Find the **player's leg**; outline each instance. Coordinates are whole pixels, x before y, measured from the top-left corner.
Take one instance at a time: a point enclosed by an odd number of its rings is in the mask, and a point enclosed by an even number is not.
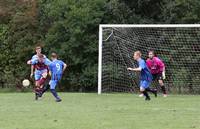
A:
[[[39,97],[43,97],[42,96],[49,88],[50,87],[49,84],[45,84],[47,85],[44,85],[40,95]]]
[[[45,70],[41,71],[41,73],[42,75],[39,81],[38,82],[40,86],[43,86],[47,78],[47,74],[48,76],[47,71],[48,70]]]
[[[148,87],[147,89],[146,87],[146,91],[153,93],[155,96],[156,98],[157,96],[157,89],[156,88],[152,88]],[[144,97],[144,95],[141,91],[139,97]]]
[[[44,89],[44,85],[46,80],[47,80],[47,70],[43,70],[42,72],[41,70],[41,77],[38,82],[38,87],[39,87],[38,91],[39,97],[42,97],[42,94],[47,90],[49,89]]]
[[[159,79],[158,81],[160,86],[163,93],[163,97],[167,97],[166,89],[164,83],[162,79]]]
[[[157,96],[157,89],[156,88],[152,88],[148,87],[147,86],[146,91],[153,93],[155,96],[156,98]]]
[[[140,83],[140,92],[145,96],[145,100],[150,100],[150,97],[146,89],[147,88],[149,87],[150,83],[144,80],[141,80]]]
[[[149,87],[145,89],[147,90],[147,91],[152,93],[156,96],[154,97],[157,97],[157,88],[151,88]],[[153,77],[153,81],[155,81],[157,77],[157,76],[153,74],[152,77]],[[144,95],[141,91],[139,97],[143,97]]]
[[[34,89],[35,95],[35,100],[38,100],[40,88],[39,89],[40,84],[39,86],[39,81],[41,77],[41,75],[39,71],[36,71],[34,75],[35,81],[35,85]]]
[[[35,92],[35,100],[39,100],[38,99],[41,95],[40,96],[42,89],[40,83],[39,85],[39,80],[36,81]]]
[[[149,86],[147,88],[146,86],[146,91],[153,93],[155,96],[156,98],[157,96],[157,88],[150,88],[150,84],[151,82],[146,81],[147,84],[145,84]],[[153,80],[157,79],[156,78],[155,74],[154,76],[153,74]]]
[[[140,92],[142,92],[145,97],[145,100],[150,100],[150,97],[148,93],[145,88],[141,87],[140,88]]]
[[[42,91],[41,92],[40,97],[42,97],[42,96],[50,87],[50,81],[48,79],[48,69],[45,73],[44,75],[43,73],[43,78],[45,78],[45,81],[43,85]],[[45,85],[45,82],[46,82],[49,81],[48,85],[47,82]]]
[[[157,78],[159,85],[160,86],[164,97],[167,97],[166,89],[164,84],[162,74],[157,74]]]
[[[144,94],[141,92],[140,91],[139,97],[144,97]]]
[[[55,89],[58,83],[58,81],[56,80],[51,80],[50,83],[50,90],[53,96],[55,97],[56,101],[56,102],[60,102],[61,100],[57,93]]]

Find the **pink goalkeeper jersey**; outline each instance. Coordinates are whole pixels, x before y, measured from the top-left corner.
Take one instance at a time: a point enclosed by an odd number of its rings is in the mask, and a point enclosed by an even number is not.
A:
[[[148,67],[151,72],[151,74],[155,74],[162,73],[165,67],[164,63],[157,57],[153,57],[153,59],[147,59],[146,63]]]

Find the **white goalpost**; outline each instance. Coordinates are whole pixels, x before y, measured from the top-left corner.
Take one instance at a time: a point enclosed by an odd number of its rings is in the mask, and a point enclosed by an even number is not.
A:
[[[102,25],[99,25],[99,50],[98,65],[98,94],[101,94],[102,92],[101,87],[102,89],[102,82],[101,84],[102,76],[102,44],[103,38],[102,40],[103,35],[102,37],[102,32],[103,28],[102,30]]]
[[[132,59],[132,55],[134,51],[139,50],[143,53],[143,58],[146,59],[147,57],[147,52],[150,50],[154,50],[159,58],[163,60],[166,65],[166,78],[165,82],[167,87],[171,92],[186,93],[200,93],[200,28],[200,24],[99,24],[99,46],[98,69],[98,94],[106,92],[133,92],[137,91],[139,78],[138,73],[131,73],[126,70],[127,67],[134,67],[138,64]],[[154,87],[158,84],[153,84]]]

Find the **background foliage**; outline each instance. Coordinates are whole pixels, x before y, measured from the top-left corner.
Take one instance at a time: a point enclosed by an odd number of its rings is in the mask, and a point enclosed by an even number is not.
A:
[[[60,58],[66,62],[69,66],[62,82],[65,85],[61,85],[60,90],[77,91],[92,91],[96,90],[97,82],[97,67],[98,45],[98,25],[101,23],[110,24],[118,23],[116,24],[124,23],[131,24],[152,23],[156,24],[157,23],[199,23],[200,19],[200,0],[5,0],[0,2],[0,51],[1,49],[0,58],[0,87],[11,87],[20,89],[21,85],[20,83],[22,79],[29,76],[30,72],[30,67],[26,65],[26,61],[34,54],[34,48],[37,43],[42,44],[44,48],[42,52],[48,56],[53,51],[58,52]]]

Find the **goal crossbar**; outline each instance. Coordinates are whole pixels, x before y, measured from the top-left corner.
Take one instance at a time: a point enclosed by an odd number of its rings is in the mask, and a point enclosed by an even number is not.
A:
[[[182,27],[180,28],[184,27],[188,28],[186,27],[200,27],[200,24],[100,24],[99,26],[100,28],[111,27],[119,27],[128,28],[130,27],[141,28],[139,27],[144,28],[142,27],[147,28],[152,28],[150,27],[157,28],[175,28]]]

